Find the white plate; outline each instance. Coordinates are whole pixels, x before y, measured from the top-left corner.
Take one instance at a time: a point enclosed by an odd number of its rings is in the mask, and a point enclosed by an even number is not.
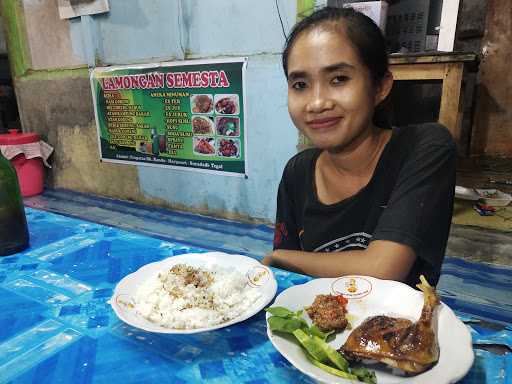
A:
[[[473,189],[460,186],[456,186],[455,189],[455,197],[460,199],[467,200],[476,201],[480,199],[480,195]]]
[[[261,264],[256,260],[245,256],[228,254],[216,252],[197,254],[185,254],[171,257],[161,261],[148,264],[141,267],[137,271],[126,276],[117,284],[110,302],[111,306],[118,317],[127,324],[150,332],[180,334],[187,334],[203,332],[225,327],[242,321],[256,314],[272,300],[277,290],[277,283],[271,270]],[[179,263],[183,263],[196,267],[209,267],[216,265],[226,268],[234,268],[246,276],[250,287],[261,291],[261,296],[248,311],[242,315],[227,322],[204,328],[188,329],[173,329],[160,326],[148,321],[137,313],[133,307],[133,296],[140,285],[159,271],[166,270]]]
[[[349,301],[347,306],[348,314],[356,317],[353,321],[350,317],[353,328],[357,327],[368,317],[378,315],[388,315],[406,318],[415,321],[419,318],[423,304],[423,294],[402,283],[361,276],[348,276],[340,278],[326,278],[313,280],[305,284],[291,287],[279,294],[271,306],[282,306],[295,311],[310,305],[317,294],[343,294]],[[439,361],[434,367],[419,375],[408,377],[396,376],[385,370],[375,370],[378,384],[402,383],[427,384],[441,384],[454,383],[465,375],[473,364],[474,357],[470,333],[466,326],[458,319],[449,307],[442,302],[437,312],[438,318],[437,330],[440,353]],[[271,332],[267,325],[267,334],[275,348],[292,364],[303,373],[321,382],[332,383],[353,383],[353,382],[334,376],[312,365],[307,359],[302,348],[294,341]],[[337,335],[329,344],[336,349],[343,345],[350,333],[349,329]],[[368,369],[373,369],[372,365],[367,365]]]
[[[499,190],[495,189],[476,189],[476,191],[479,195],[481,201],[488,205],[498,207],[507,206],[512,200],[512,196]]]

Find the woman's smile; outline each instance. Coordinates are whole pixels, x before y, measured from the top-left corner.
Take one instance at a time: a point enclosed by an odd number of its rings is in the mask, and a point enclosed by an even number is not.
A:
[[[318,131],[328,130],[337,126],[342,119],[342,117],[326,117],[322,118],[316,118],[306,121],[306,123],[309,127],[309,128],[313,130]]]

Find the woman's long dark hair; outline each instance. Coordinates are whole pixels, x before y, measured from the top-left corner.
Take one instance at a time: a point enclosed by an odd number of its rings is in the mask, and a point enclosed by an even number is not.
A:
[[[358,53],[360,58],[364,65],[368,68],[373,80],[374,84],[379,85],[388,71],[388,58],[385,39],[380,29],[369,17],[351,8],[346,8],[324,7],[314,12],[296,24],[287,38],[282,57],[282,63],[285,76],[288,77],[288,58],[295,41],[304,32],[320,26],[343,28],[348,38]],[[385,111],[384,107],[381,102],[375,109],[373,119],[373,123],[380,127],[387,128],[391,127]]]

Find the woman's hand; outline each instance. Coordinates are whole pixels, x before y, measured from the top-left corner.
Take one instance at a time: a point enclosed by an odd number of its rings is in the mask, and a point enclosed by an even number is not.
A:
[[[268,254],[261,260],[261,264],[265,265],[268,267],[275,267],[277,266],[277,262],[275,258],[274,257],[274,253],[277,251],[273,251]]]
[[[300,251],[278,249],[273,251],[268,254],[262,259],[261,263],[266,266],[270,266],[287,270],[303,274],[311,274],[306,271],[300,268],[294,261],[298,257],[305,254],[318,255],[318,254]]]
[[[266,266],[270,266],[292,271],[300,273],[305,273],[304,271],[299,269],[291,263],[288,262],[288,258],[290,254],[298,253],[301,254],[305,253],[301,251],[297,251],[283,250],[279,249],[273,251],[268,254],[262,259],[261,263]]]
[[[268,254],[261,260],[261,264],[262,264],[266,266],[273,266],[273,252],[272,252]]]

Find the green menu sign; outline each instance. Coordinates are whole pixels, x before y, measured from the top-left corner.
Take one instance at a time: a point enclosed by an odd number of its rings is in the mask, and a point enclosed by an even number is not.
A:
[[[247,58],[225,60],[187,61],[146,65],[96,68],[90,73],[101,159],[105,161],[160,166],[239,176],[246,176],[246,140],[244,80]]]

